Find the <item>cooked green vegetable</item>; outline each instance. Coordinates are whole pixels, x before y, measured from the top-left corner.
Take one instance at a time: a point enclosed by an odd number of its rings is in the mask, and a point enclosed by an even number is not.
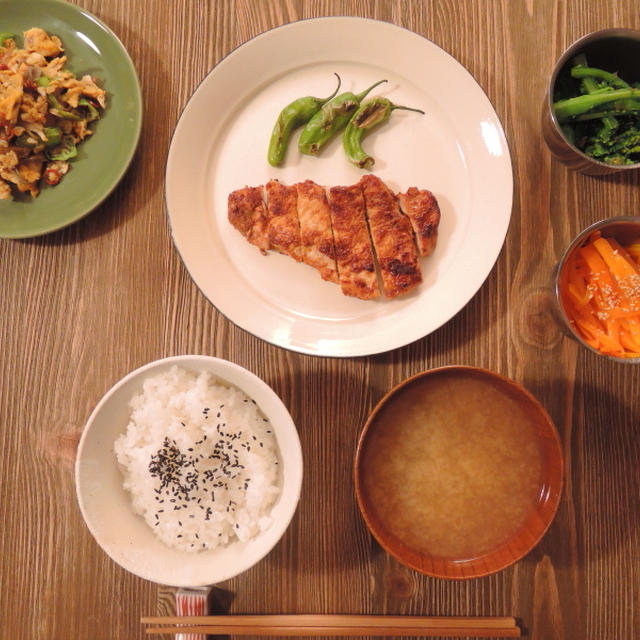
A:
[[[57,127],[45,127],[44,132],[47,138],[46,147],[52,147],[57,145],[61,143],[62,139],[62,131]]]
[[[387,121],[390,117],[393,110],[408,110],[424,114],[423,110],[393,104],[390,100],[384,97],[376,97],[362,104],[355,113],[345,128],[342,139],[344,151],[351,162],[360,168],[368,169],[372,168],[375,162],[374,158],[365,152],[361,145],[362,137],[369,131]]]
[[[46,152],[48,159],[55,161],[67,161],[77,156],[77,147],[73,140],[72,136],[63,136],[60,144],[54,148]]]
[[[303,154],[315,155],[335,135],[345,127],[364,98],[373,88],[386,81],[381,79],[359,94],[348,92],[343,93],[326,102],[322,107],[311,119],[306,125],[301,134],[298,147]]]
[[[52,112],[58,117],[71,120],[78,121],[82,119],[80,115],[77,114],[70,110],[64,108],[58,99],[54,94],[48,94],[47,98],[50,106],[50,111]]]
[[[84,111],[85,115],[84,118],[87,122],[91,122],[100,118],[100,114],[97,108],[91,101],[84,97],[81,97],[78,102],[79,108],[80,111]]]
[[[634,164],[640,162],[640,83],[630,84],[616,74],[605,70],[588,66],[585,57],[581,56],[573,61],[569,77],[558,83],[553,108],[564,134],[571,143],[587,155],[602,162],[615,165]]]
[[[4,46],[5,41],[11,39],[15,38],[15,34],[14,34],[10,32],[1,32],[0,35],[0,46]]]
[[[47,141],[41,139],[37,134],[28,132],[23,133],[12,141],[15,145],[24,148],[42,150],[44,147],[49,148],[60,144],[62,140],[62,131],[57,127],[44,127],[43,131]]]
[[[308,96],[293,101],[282,110],[277,119],[273,129],[268,150],[268,163],[275,167],[283,162],[287,149],[290,137],[293,131],[306,123],[319,111],[322,106],[336,95],[341,85],[340,77],[335,74],[338,79],[338,84],[332,94],[326,98],[319,98]]]

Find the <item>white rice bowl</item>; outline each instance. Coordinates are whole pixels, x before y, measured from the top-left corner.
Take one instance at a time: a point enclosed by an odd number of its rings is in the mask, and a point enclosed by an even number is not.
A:
[[[124,488],[130,492],[134,511],[142,516],[158,537],[167,545],[187,551],[213,549],[235,539],[246,541],[267,530],[271,523],[270,511],[279,493],[279,455],[276,441],[269,422],[252,399],[241,390],[217,380],[208,372],[194,373],[173,365],[170,370],[144,379],[142,392],[131,399],[131,418],[125,433],[116,439],[114,449],[124,475]]]
[[[254,374],[231,362],[208,356],[173,356],[144,365],[116,383],[95,408],[85,426],[78,449],[75,474],[79,506],[89,530],[106,553],[122,567],[143,578],[165,585],[190,587],[214,584],[238,575],[262,559],[284,534],[297,508],[302,480],[302,457],[298,433],[285,406],[269,386]],[[246,468],[232,467],[252,477],[225,478],[229,487],[214,487],[216,510],[210,502],[209,520],[203,517],[204,492],[209,494],[218,479],[187,486],[188,501],[157,493],[154,484],[164,478],[166,486],[174,490],[186,482],[186,473],[176,486],[174,472],[167,473],[167,460],[155,465],[156,477],[149,473],[150,457],[166,446],[190,455],[197,453],[199,463],[214,453],[209,443],[218,424],[231,428],[236,419],[250,425],[250,441],[263,443],[259,453],[243,436],[229,437],[227,444],[238,450],[229,460]],[[173,518],[157,512],[164,507],[179,505]],[[219,404],[223,404],[220,422],[217,418]],[[231,500],[236,511],[225,511]],[[183,464],[179,471],[194,471]],[[207,534],[198,527],[207,523]],[[163,517],[165,526],[154,524]],[[186,492],[178,488],[178,494],[184,498]]]

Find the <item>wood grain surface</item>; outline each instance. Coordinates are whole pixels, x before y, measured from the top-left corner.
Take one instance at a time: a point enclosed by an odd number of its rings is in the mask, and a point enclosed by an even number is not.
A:
[[[619,640],[639,637],[640,621],[640,367],[613,363],[592,355],[565,336],[553,316],[552,273],[564,248],[579,230],[606,216],[639,213],[638,172],[595,178],[571,173],[549,156],[540,133],[540,113],[547,77],[564,48],[579,36],[606,26],[640,27],[638,1],[468,0],[224,0],[75,0],[115,30],[137,67],[144,97],[144,122],[140,147],[125,178],[107,201],[85,219],[59,232],[27,241],[0,240],[0,577],[0,637],[50,640],[143,638],[140,616],[173,613],[173,589],[143,581],[118,567],[99,548],[85,526],[76,502],[73,468],[77,443],[90,412],[111,385],[131,370],[158,357],[183,353],[203,353],[229,359],[255,372],[274,388],[290,411],[301,435],[306,473],[298,512],[282,541],[258,566],[216,588],[217,609],[239,613],[336,613],[516,616],[532,640]],[[209,70],[229,52],[257,34],[284,23],[322,15],[364,15],[407,27],[441,46],[467,68],[487,94],[503,123],[511,153],[515,186],[513,212],[504,248],[484,285],[462,311],[434,333],[403,348],[371,357],[338,359],[304,356],[274,347],[234,326],[206,300],[191,280],[173,246],[165,214],[163,180],[170,137],[186,101]],[[566,484],[558,515],[542,542],[516,565],[490,577],[465,582],[430,579],[398,564],[372,540],[357,510],[351,477],[356,441],[369,411],[388,389],[413,373],[447,363],[486,367],[520,382],[542,402],[558,427],[565,448]],[[0,23],[11,22],[0,1]]]

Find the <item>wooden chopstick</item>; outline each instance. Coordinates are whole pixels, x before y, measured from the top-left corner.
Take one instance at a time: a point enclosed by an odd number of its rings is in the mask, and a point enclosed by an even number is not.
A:
[[[511,628],[517,625],[514,617],[484,617],[454,616],[440,617],[401,615],[332,614],[243,614],[241,615],[179,616],[142,617],[141,622],[145,624],[178,624],[240,626],[256,625],[261,626],[275,625],[284,626],[397,626],[415,627],[422,626],[453,628]]]
[[[256,636],[289,636],[360,637],[364,636],[397,637],[438,637],[461,638],[516,638],[521,636],[519,627],[507,628],[469,628],[398,627],[366,626],[360,627],[350,626],[342,627],[320,626],[247,626],[233,625],[229,626],[215,625],[199,625],[181,626],[146,628],[146,634],[190,634],[232,635],[241,636],[249,635]]]
[[[222,635],[337,636],[384,636],[407,637],[413,636],[434,637],[480,637],[499,638],[520,637],[521,632],[513,617],[434,617],[416,616],[291,614],[287,615],[255,615],[144,617],[141,623],[165,625],[146,629],[146,634],[179,633],[197,633]]]

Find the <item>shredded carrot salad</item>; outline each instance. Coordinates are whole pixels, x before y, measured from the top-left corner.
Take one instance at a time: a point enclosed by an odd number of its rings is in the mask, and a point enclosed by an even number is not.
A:
[[[563,307],[571,323],[585,342],[603,354],[626,358],[640,357],[640,241],[623,247],[614,238],[602,236],[600,232],[593,232],[586,244],[573,252],[564,267],[560,282],[560,295]]]

